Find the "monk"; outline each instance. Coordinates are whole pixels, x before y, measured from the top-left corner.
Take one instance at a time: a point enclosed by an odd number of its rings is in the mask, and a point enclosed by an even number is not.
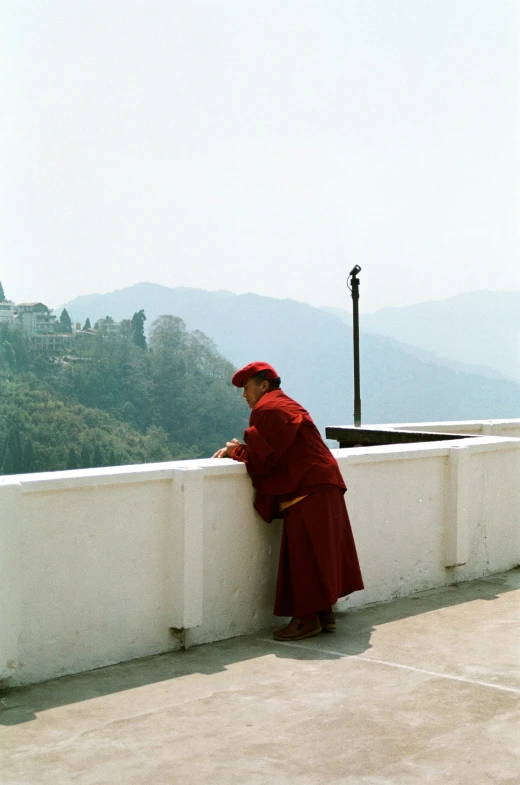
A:
[[[344,500],[346,487],[337,462],[323,441],[308,412],[280,389],[281,380],[274,368],[265,362],[253,362],[233,374],[232,385],[243,389],[243,396],[251,409],[249,427],[245,431],[243,444],[234,438],[214,454],[214,458],[228,457],[244,463],[256,491],[254,507],[266,523],[283,516],[283,525],[274,615],[293,618],[289,624],[274,633],[275,640],[296,641],[327,631],[332,632],[337,628],[332,606],[338,599],[364,588],[355,545]]]

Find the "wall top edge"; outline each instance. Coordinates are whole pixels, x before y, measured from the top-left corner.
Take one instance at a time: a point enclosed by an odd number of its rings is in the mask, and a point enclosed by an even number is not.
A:
[[[0,492],[3,487],[20,486],[22,493],[37,493],[57,491],[67,489],[97,487],[155,481],[171,481],[178,477],[179,470],[199,470],[207,477],[228,476],[246,474],[245,465],[229,459],[197,459],[191,460],[140,465],[21,475],[0,476]],[[520,450],[520,439],[507,437],[477,436],[470,440],[456,439],[430,443],[387,445],[371,447],[345,448],[332,448],[331,453],[343,462],[345,458],[350,465],[365,463],[440,457],[447,456],[452,449],[463,449],[474,453],[509,450]]]
[[[520,439],[508,437],[476,436],[471,439],[457,439],[434,442],[413,444],[402,444],[351,448],[334,448],[330,451],[338,459],[347,459],[349,464],[418,459],[423,458],[444,457],[448,455],[451,450],[456,449],[476,453],[499,451],[520,451]]]
[[[144,482],[173,480],[177,477],[179,470],[200,470],[206,476],[214,476],[246,473],[244,464],[228,459],[198,459],[191,460],[90,469],[20,475],[0,476],[0,487],[19,485],[24,493],[49,492],[67,489],[96,487]]]
[[[378,430],[387,428],[398,429],[419,430],[424,427],[438,429],[441,433],[443,426],[455,427],[456,426],[468,426],[491,425],[510,427],[511,428],[520,427],[520,418],[515,419],[492,419],[470,420],[444,421],[440,421],[389,423],[375,423],[363,424],[361,428]],[[353,423],[346,424],[332,425],[329,427],[343,428],[353,428]]]

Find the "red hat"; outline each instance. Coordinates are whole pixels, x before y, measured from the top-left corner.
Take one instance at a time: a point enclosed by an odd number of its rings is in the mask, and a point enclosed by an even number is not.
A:
[[[259,361],[249,364],[235,373],[232,378],[232,384],[237,387],[242,387],[247,380],[253,376],[260,375],[267,380],[278,380],[279,376],[273,367],[267,363]]]

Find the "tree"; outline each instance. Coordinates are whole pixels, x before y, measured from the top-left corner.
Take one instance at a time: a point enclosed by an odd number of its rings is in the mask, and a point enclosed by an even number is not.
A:
[[[16,327],[11,330],[11,335],[10,340],[16,356],[17,371],[23,371],[28,370],[30,366],[30,359],[28,347],[28,340],[27,336],[21,327]]]
[[[132,318],[131,323],[132,338],[134,343],[143,350],[147,350],[147,344],[144,332],[144,324],[146,316],[143,308],[139,312],[135,312]]]
[[[24,448],[28,440],[32,442],[37,460],[37,471],[60,471],[64,469],[70,447],[74,447],[78,457],[84,444],[89,445],[91,457],[94,443],[101,448],[96,457],[99,465],[105,464],[103,457],[114,451],[118,465],[145,463],[156,459],[156,445],[145,432],[138,430],[108,412],[83,406],[73,401],[71,394],[64,394],[65,400],[60,399],[59,388],[55,377],[50,385],[47,377],[42,384],[35,375],[27,374],[8,378],[0,376],[0,471],[2,467],[11,428],[16,427],[23,435]],[[173,455],[166,436],[166,459],[191,457],[181,444]],[[128,343],[132,350],[144,359],[148,359],[148,355],[135,347],[129,338]],[[55,370],[52,366],[50,372],[60,374],[62,370],[61,363]],[[77,462],[78,467],[83,467],[81,462]]]
[[[72,323],[69,315],[67,309],[63,309],[63,310],[60,316],[60,324],[62,332],[67,333],[72,333]]]
[[[0,284],[0,302],[6,302],[6,300],[4,292],[1,281]]]
[[[66,466],[66,470],[74,470],[78,469],[78,457],[74,446],[71,446],[68,455]]]
[[[2,468],[2,474],[9,475],[14,473],[13,465],[9,448],[7,448],[5,452]]]
[[[91,451],[89,446],[85,441],[82,446],[81,454],[80,459],[80,464],[81,468],[91,468]]]
[[[16,370],[17,365],[17,361],[15,352],[11,343],[7,340],[2,343],[3,356],[6,363],[10,370],[12,371]]]
[[[12,426],[9,431],[7,442],[7,447],[9,451],[12,462],[13,472],[17,474],[23,472],[23,450],[21,437],[19,428],[16,426]]]
[[[97,443],[94,449],[94,453],[92,461],[92,468],[96,468],[104,466],[104,460],[103,451]]]
[[[87,316],[87,318],[83,327],[83,330],[88,330],[92,329],[90,320]]]
[[[129,330],[111,334],[99,329],[81,349],[83,362],[70,364],[57,370],[55,388],[59,393],[84,405],[113,413],[117,418],[136,426],[144,432],[152,423],[149,395],[150,381],[150,354],[137,347],[132,340],[129,319]],[[116,454],[121,458],[120,451],[116,449]]]
[[[0,341],[3,351],[0,352],[12,370],[21,371],[28,370],[30,366],[30,360],[28,348],[28,337],[24,330],[19,326],[14,326],[7,324],[0,326]]]
[[[233,372],[233,366],[219,354],[214,343],[203,333],[196,331],[189,333],[182,319],[172,316],[161,316],[153,323],[150,335],[151,380],[150,399],[155,424],[163,428],[170,437],[170,449],[176,453],[179,446],[190,449],[197,447],[202,454],[213,454],[213,446],[229,438],[224,434],[232,432],[239,433],[246,428],[246,416],[242,404],[229,382]]]
[[[31,356],[27,350],[29,340],[22,329],[7,325],[0,325],[0,433],[6,440],[12,426],[16,425],[23,436],[23,446],[29,439],[33,445],[39,471],[56,471],[64,468],[70,448],[74,447],[77,467],[119,465],[197,457],[212,454],[230,435],[242,433],[248,420],[243,402],[229,382],[234,369],[218,352],[214,343],[200,331],[190,332],[180,318],[163,316],[153,324],[149,339],[151,352],[136,344],[131,321],[142,336],[145,315],[143,310],[136,313],[125,329],[100,330],[81,343],[81,361],[62,363]],[[13,371],[9,373],[3,344],[6,340],[17,360]],[[0,469],[5,455],[5,446],[0,448]],[[99,447],[93,460],[94,444]]]
[[[147,432],[148,449],[149,457],[152,462],[159,462],[171,460],[171,453],[168,447],[168,436],[162,428],[155,426],[151,426]],[[193,455],[193,457],[200,457],[197,455]]]
[[[23,473],[31,473],[36,471],[36,462],[34,449],[32,439],[26,439],[23,448],[23,457],[22,461],[23,465]]]
[[[41,378],[48,374],[51,368],[51,364],[50,359],[44,356],[39,355],[34,358],[33,363],[33,369],[36,375]]]

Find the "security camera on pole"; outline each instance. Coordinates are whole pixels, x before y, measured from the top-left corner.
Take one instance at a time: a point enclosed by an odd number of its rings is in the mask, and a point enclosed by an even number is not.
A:
[[[361,270],[360,266],[356,264],[349,274],[349,278],[347,284],[351,292],[353,303],[353,347],[354,369],[354,425],[358,428],[361,424],[361,409],[360,386],[359,342],[359,314],[358,310],[359,294],[359,280],[357,276]]]

